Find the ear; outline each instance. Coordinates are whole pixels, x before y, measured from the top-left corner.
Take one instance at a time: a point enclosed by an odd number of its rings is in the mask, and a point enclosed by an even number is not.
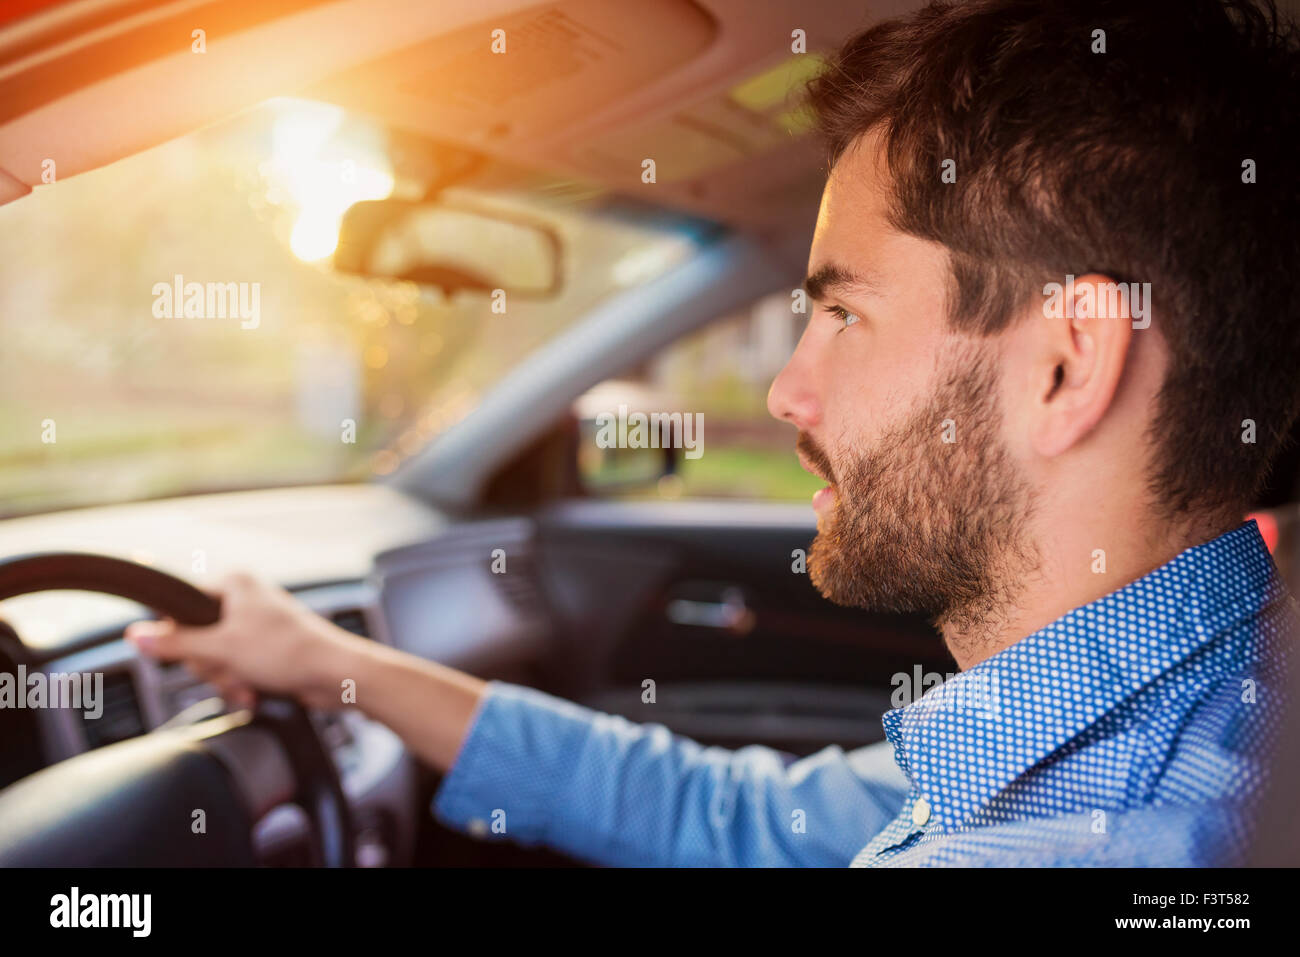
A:
[[[1061,284],[1051,284],[1046,289],[1041,344],[1032,374],[1034,388],[1030,438],[1034,451],[1045,457],[1057,457],[1083,440],[1111,408],[1128,355],[1133,330],[1127,288],[1102,275],[1089,274]]]

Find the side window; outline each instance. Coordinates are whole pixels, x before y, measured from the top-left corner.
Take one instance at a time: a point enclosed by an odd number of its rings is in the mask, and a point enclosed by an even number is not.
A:
[[[618,377],[601,383],[580,399],[576,410],[583,426],[578,468],[591,495],[637,499],[717,498],[759,501],[806,501],[823,483],[803,471],[794,453],[795,428],[770,417],[765,404],[769,386],[793,351],[806,317],[793,313],[789,292],[766,296],[741,312],[725,315],[665,348],[652,359]],[[670,454],[673,472],[664,475]]]

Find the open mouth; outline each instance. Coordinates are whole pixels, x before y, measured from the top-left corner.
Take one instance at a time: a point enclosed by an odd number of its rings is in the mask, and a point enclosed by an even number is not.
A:
[[[812,505],[815,511],[819,512],[831,505],[837,497],[837,490],[834,481],[812,465],[804,454],[797,453],[802,468],[807,472],[827,482],[827,486],[815,492],[812,498]]]

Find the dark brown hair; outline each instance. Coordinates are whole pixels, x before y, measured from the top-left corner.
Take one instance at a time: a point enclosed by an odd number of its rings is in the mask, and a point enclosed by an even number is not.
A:
[[[1053,281],[1095,272],[1121,282],[1147,282],[1172,359],[1151,424],[1157,456],[1149,479],[1169,516],[1249,506],[1295,418],[1300,391],[1299,184],[1297,175],[1300,69],[1294,26],[1280,23],[1273,5],[1209,0],[975,0],[957,5],[937,3],[854,36],[809,87],[810,102],[828,146],[831,166],[866,131],[882,133],[894,188],[893,226],[948,247],[953,276],[949,321],[959,328],[990,334],[1001,330]],[[1256,422],[1256,444],[1242,442],[1246,418]],[[940,179],[945,159],[955,161],[955,184]],[[1245,161],[1253,161],[1257,183],[1244,183]]]

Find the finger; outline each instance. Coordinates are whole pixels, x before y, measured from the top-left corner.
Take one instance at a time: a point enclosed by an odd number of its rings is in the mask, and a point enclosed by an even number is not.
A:
[[[212,682],[228,705],[235,707],[251,707],[255,699],[252,689],[228,673],[224,673],[215,677]]]
[[[248,685],[237,684],[227,693],[222,693],[228,703],[235,707],[242,708],[255,708],[257,701],[257,693]]]
[[[200,665],[196,666],[187,662],[186,666],[204,683],[210,686],[225,698],[227,691],[235,686],[238,682],[234,675],[224,668],[210,665]]]
[[[165,660],[214,660],[220,657],[213,652],[220,647],[220,639],[213,634],[214,628],[210,626],[204,627],[180,626],[170,619],[131,623],[123,634],[144,655]]]
[[[174,623],[168,620],[143,620],[129,624],[123,634],[124,639],[136,647],[138,651],[151,657],[159,657],[158,653],[162,643],[174,628]]]
[[[195,677],[201,681],[210,683],[222,673],[214,664],[192,660],[182,662],[186,669]]]

